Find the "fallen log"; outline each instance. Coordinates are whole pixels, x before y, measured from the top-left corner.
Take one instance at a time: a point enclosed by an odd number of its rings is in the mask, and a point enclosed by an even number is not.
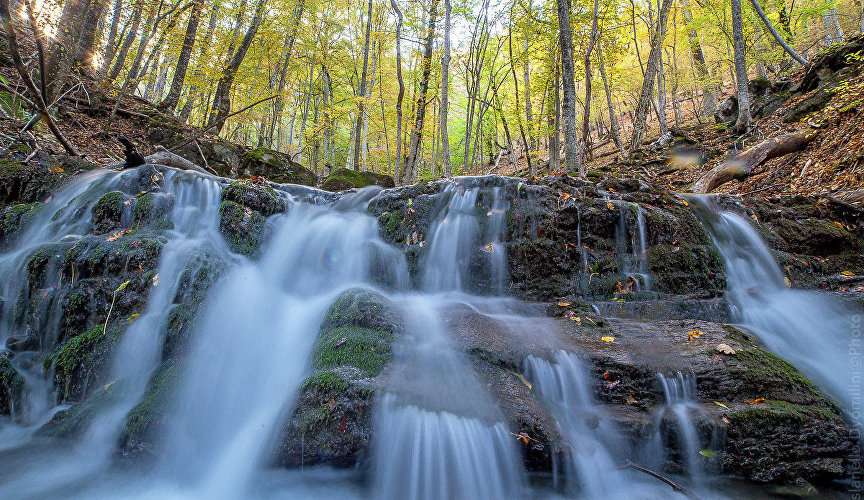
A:
[[[815,133],[799,133],[787,134],[764,140],[712,169],[697,180],[694,184],[691,191],[698,194],[709,193],[721,185],[733,179],[742,179],[751,175],[754,169],[766,161],[804,149],[815,137]]]
[[[144,158],[147,164],[156,164],[186,170],[196,171],[200,173],[218,175],[215,171],[206,169],[184,158],[177,154],[167,150],[161,146],[155,146],[156,152]]]

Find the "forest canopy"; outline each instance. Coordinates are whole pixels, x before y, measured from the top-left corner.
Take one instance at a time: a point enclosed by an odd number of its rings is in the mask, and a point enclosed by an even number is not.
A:
[[[567,172],[583,176],[595,149],[612,143],[621,159],[689,122],[712,122],[718,103],[730,95],[737,95],[736,133],[750,129],[746,86],[755,79],[784,80],[818,51],[860,31],[864,22],[860,0],[727,0],[570,0],[386,0],[351,1],[281,0],[1,0],[0,7],[12,56],[20,58],[19,73],[30,75],[29,97],[51,127],[51,109],[61,98],[86,94],[83,78],[95,80],[110,97],[137,96],[182,121],[236,143],[280,151],[321,176],[343,167],[392,175],[399,182],[459,174]],[[35,40],[35,57],[25,48],[12,49],[16,37]]]

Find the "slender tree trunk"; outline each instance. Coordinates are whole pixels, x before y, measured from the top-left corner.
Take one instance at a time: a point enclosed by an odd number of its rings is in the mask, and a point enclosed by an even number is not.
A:
[[[390,0],[390,4],[397,17],[395,47],[396,45],[396,69],[399,88],[396,105],[396,114],[397,118],[396,131],[396,164],[399,165],[403,164],[402,151],[402,141],[403,115],[402,110],[405,87],[402,72],[401,33],[403,21],[403,15],[397,4],[396,0]],[[394,177],[398,179],[398,173],[394,171]]]
[[[132,16],[131,25],[123,42],[120,47],[113,65],[107,76],[110,81],[116,80],[122,70],[130,48],[138,34],[142,12],[142,5],[140,1],[135,4]]]
[[[271,143],[277,123],[281,120],[282,114],[284,110],[284,101],[282,95],[285,89],[285,83],[287,75],[288,66],[290,62],[293,51],[293,46],[295,42],[299,27],[305,7],[305,0],[297,0],[294,8],[292,22],[286,41],[286,55],[280,73],[277,89],[279,96],[273,100],[273,112],[271,120],[270,130],[268,135]]]
[[[117,49],[117,43],[116,43],[122,12],[123,0],[115,0],[112,11],[112,19],[106,43],[102,51],[102,61],[97,73],[104,78],[105,70],[112,62]]]
[[[192,5],[189,19],[182,47],[174,70],[174,74],[170,89],[165,99],[160,103],[159,108],[173,112],[178,104],[193,49],[198,26],[203,5],[203,0],[192,0]]]
[[[692,19],[692,15],[689,9],[689,2],[685,0],[683,7],[682,13],[687,29],[688,41],[692,59],[696,68],[697,73],[697,77],[700,81],[703,91],[703,100],[702,115],[708,117],[712,116],[716,110],[717,100],[713,81],[712,83],[697,30],[690,26]]]
[[[353,167],[356,170],[361,170],[360,160],[361,152],[361,145],[362,125],[366,110],[366,85],[370,44],[370,39],[372,19],[372,0],[369,0],[368,3],[363,55],[363,62],[360,86],[358,94],[358,111],[354,134]]]
[[[516,70],[516,65],[513,57],[512,40],[512,28],[508,30],[508,40],[509,60],[514,86],[514,95],[516,103],[518,123],[521,137],[523,144],[529,169],[531,171],[530,144],[525,132],[520,115],[518,111],[519,101],[519,85]],[[530,102],[530,98],[528,95],[528,90],[526,87],[526,102]],[[514,162],[514,169],[518,174],[518,163]],[[524,56],[527,62],[527,52]],[[513,18],[511,9],[511,20]],[[513,149],[511,144],[511,150]]]
[[[582,137],[581,142],[587,157],[582,159],[579,164],[579,177],[586,178],[585,163],[590,155],[590,149],[588,145],[591,95],[591,79],[592,75],[591,68],[591,53],[595,46],[597,35],[597,27],[599,12],[599,4],[598,0],[594,0],[593,17],[588,47],[585,53],[584,59],[585,77],[585,94],[584,109],[582,127]]]
[[[425,115],[426,99],[431,71],[431,64],[434,41],[435,22],[439,0],[432,0],[429,16],[429,21],[424,53],[420,89],[417,99],[415,122],[410,141],[408,155],[405,165],[405,176],[403,179],[403,184],[410,184],[416,177],[420,144]]]
[[[582,172],[581,165],[576,122],[576,104],[575,81],[573,58],[572,32],[570,26],[570,5],[569,0],[556,0],[559,31],[559,38],[563,92],[563,97],[561,118],[563,126],[565,151],[565,170],[570,173]]]
[[[641,142],[644,135],[647,117],[652,100],[653,88],[656,78],[656,72],[658,68],[658,62],[662,48],[662,29],[657,29],[652,37],[651,46],[642,87],[633,123],[633,129],[629,146],[629,154],[632,154],[641,147]],[[663,0],[658,16],[658,26],[664,26],[673,0]]]
[[[203,76],[203,68],[206,63],[210,45],[212,40],[218,18],[218,14],[220,7],[220,2],[216,1],[211,9],[210,17],[208,23],[208,27],[200,50],[199,59],[193,72],[193,83],[187,93],[186,101],[179,114],[179,119],[185,123],[188,119],[200,91],[199,81]],[[209,98],[201,102],[209,102]]]
[[[626,157],[626,150],[621,137],[619,125],[616,114],[608,81],[606,74],[605,63],[602,48],[597,51],[600,72],[604,87],[610,119],[610,133],[616,146],[621,154],[622,158]]]
[[[452,170],[450,157],[451,155],[449,139],[448,120],[449,96],[449,70],[451,55],[451,41],[450,37],[451,25],[451,13],[452,11],[451,0],[445,0],[444,39],[444,51],[442,56],[441,71],[441,102],[439,118],[440,118],[440,130],[443,161],[443,174],[447,177],[452,176]]]
[[[823,15],[823,21],[826,31],[826,40],[829,45],[843,42],[845,38],[842,28],[841,28],[837,19],[837,12],[836,8],[831,8],[827,13]]]
[[[222,75],[217,85],[217,89],[213,99],[213,103],[210,114],[210,120],[206,128],[214,128],[217,134],[221,131],[228,114],[230,114],[230,93],[237,72],[263,20],[265,4],[267,0],[258,0],[252,21],[239,47],[223,70]]]
[[[755,10],[774,38],[793,59],[803,65],[807,65],[807,61],[795,52],[787,43],[784,39],[777,31],[767,17],[758,2],[758,0],[750,0],[751,3]],[[782,23],[785,13],[785,4],[780,18]],[[791,30],[788,26],[789,21],[787,15],[786,18],[787,27],[791,35]]]
[[[561,110],[560,101],[560,67],[556,62],[554,71],[555,75],[554,80],[554,100],[552,108],[553,113],[550,116],[551,131],[549,141],[549,172],[559,172],[560,168],[560,114]]]
[[[745,50],[743,34],[743,25],[741,9],[741,0],[731,0],[732,10],[733,39],[734,53],[734,58],[738,106],[738,116],[735,126],[735,130],[739,133],[746,132],[750,127],[751,118],[750,109],[750,103],[748,89],[749,82],[745,57]]]

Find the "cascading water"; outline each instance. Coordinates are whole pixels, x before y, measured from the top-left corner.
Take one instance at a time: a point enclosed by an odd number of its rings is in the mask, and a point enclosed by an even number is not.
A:
[[[603,421],[594,404],[581,362],[576,355],[558,350],[553,357],[553,363],[530,355],[525,362],[526,374],[557,420],[561,432],[570,446],[570,454],[565,463],[565,472],[569,487],[579,491],[580,495],[586,498],[612,498],[619,487],[614,477],[617,464],[603,442],[603,433],[610,430],[603,428]]]
[[[725,264],[728,287],[726,297],[731,304],[735,320],[754,332],[768,349],[791,363],[835,398],[845,410],[851,411],[854,399],[860,397],[855,385],[847,383],[851,375],[850,356],[856,345],[852,335],[856,325],[854,312],[825,293],[789,289],[786,285],[783,274],[767,246],[747,218],[733,212],[721,210],[714,198],[709,196],[688,196],[687,200],[708,231]]]
[[[490,255],[491,281],[495,290],[503,288],[506,255],[501,242],[507,208],[500,196],[500,188],[494,188],[492,206],[487,214],[477,214],[479,188],[456,185],[446,192],[448,204],[433,225],[422,272],[425,295],[402,297],[403,315],[407,319],[405,338],[396,352],[387,393],[380,399],[376,420],[377,436],[373,482],[373,496],[383,498],[433,499],[438,498],[509,498],[521,496],[525,481],[514,444],[485,388],[479,382],[462,355],[456,351],[441,320],[441,311],[454,302],[470,301],[471,297],[460,294],[471,282],[471,258],[481,235],[478,216],[486,215],[490,219],[483,237],[489,242],[482,249]]]
[[[698,406],[696,399],[696,384],[695,377],[691,374],[684,375],[681,371],[670,375],[658,374],[658,379],[663,390],[665,405],[658,417],[658,428],[662,428],[662,422],[666,412],[671,412],[675,421],[675,444],[678,451],[682,456],[686,471],[694,481],[698,482],[704,472],[699,457],[700,446],[698,434],[692,418],[691,412],[696,410]]]
[[[616,227],[615,236],[617,251],[622,273],[629,276],[638,277],[641,281],[637,280],[636,286],[644,290],[650,289],[650,275],[647,269],[647,256],[646,231],[642,206],[638,204],[619,201],[613,202],[617,205],[620,214],[619,221]],[[627,211],[633,211],[635,220],[635,232],[629,228],[627,217]]]

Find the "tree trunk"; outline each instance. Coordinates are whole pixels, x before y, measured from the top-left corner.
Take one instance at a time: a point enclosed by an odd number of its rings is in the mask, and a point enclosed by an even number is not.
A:
[[[360,85],[358,95],[358,113],[354,133],[353,169],[357,170],[361,170],[360,160],[362,127],[363,119],[365,115],[366,87],[368,64],[370,45],[370,38],[372,19],[372,11],[373,1],[369,0],[368,3],[363,55],[363,62]]]
[[[194,44],[203,4],[203,0],[192,0],[192,8],[187,26],[183,44],[175,68],[171,86],[167,96],[159,105],[160,108],[172,112],[177,106],[185,78]]]
[[[452,176],[452,170],[450,157],[451,155],[449,139],[448,118],[449,104],[449,68],[451,56],[451,41],[450,37],[451,25],[451,13],[452,11],[451,0],[445,0],[444,44],[444,51],[442,56],[441,71],[441,101],[439,117],[440,119],[440,126],[441,144],[443,160],[443,174],[447,177]]]
[[[591,52],[593,51],[597,36],[597,26],[599,13],[598,4],[598,0],[594,0],[593,17],[588,47],[585,53],[584,59],[585,77],[585,96],[582,129],[582,135],[581,142],[586,155],[579,164],[579,176],[585,179],[586,173],[585,168],[585,164],[591,151],[588,147],[588,141],[590,117],[591,87]]]
[[[137,35],[139,30],[142,12],[142,2],[139,0],[135,5],[133,9],[132,19],[130,27],[123,42],[120,47],[113,65],[107,76],[110,81],[116,80],[123,68],[129,50]]]
[[[284,110],[284,101],[282,94],[285,89],[285,82],[289,65],[293,51],[293,47],[305,7],[305,0],[296,0],[291,27],[287,35],[286,44],[286,55],[280,73],[277,88],[279,95],[273,102],[273,112],[268,136],[271,143],[277,123],[281,120],[281,117]]]
[[[78,44],[85,27],[88,16],[89,4],[88,0],[68,0],[65,4],[58,25],[58,30],[56,36],[52,41],[45,54],[44,67],[45,74],[41,76],[48,88],[43,89],[45,102],[49,107],[56,97],[59,96],[73,66]],[[104,3],[99,0],[94,1],[104,7]]]
[[[215,128],[216,135],[220,132],[230,111],[230,93],[237,72],[263,20],[264,10],[267,0],[258,0],[253,18],[240,45],[229,62],[222,71],[222,75],[217,85],[210,114],[210,120],[206,128]]]
[[[837,19],[837,12],[836,8],[831,8],[827,13],[823,15],[823,23],[825,27],[826,40],[829,45],[843,42],[845,38],[842,28],[841,28]]]
[[[106,43],[103,49],[101,65],[98,69],[98,74],[104,78],[105,70],[112,62],[117,49],[116,41],[122,12],[123,0],[115,0],[112,12],[112,19]]]
[[[417,98],[416,107],[416,114],[414,128],[411,135],[411,140],[409,146],[408,156],[405,163],[405,172],[403,180],[403,184],[409,184],[416,177],[417,163],[425,115],[426,99],[431,71],[431,64],[434,41],[435,22],[439,0],[432,0],[429,16],[429,21],[424,53],[423,60],[422,74],[420,84],[420,90]]]
[[[103,19],[108,0],[93,0],[89,7],[81,36],[78,41],[76,49],[75,62],[84,65],[92,66],[96,52],[100,36],[100,24]]]
[[[559,29],[559,40],[563,89],[563,97],[561,118],[563,126],[565,153],[565,170],[569,173],[581,172],[581,165],[576,122],[576,104],[575,81],[573,58],[572,32],[570,26],[570,5],[569,0],[556,0],[557,13]]]
[[[401,165],[404,160],[402,157],[402,140],[403,116],[402,109],[405,87],[402,72],[401,33],[403,21],[403,15],[395,0],[390,0],[391,7],[397,15],[396,34],[396,69],[399,88],[396,105],[396,114],[397,118],[396,133],[396,164]],[[398,179],[398,174],[394,171],[394,177]]]
[[[804,149],[818,134],[791,133],[765,140],[719,165],[699,178],[693,185],[692,192],[701,194],[709,193],[721,185],[733,179],[742,179],[748,177],[756,167],[768,160],[789,154]]]
[[[561,112],[560,93],[560,68],[556,60],[555,67],[554,90],[554,96],[553,113],[551,117],[551,122],[552,128],[549,141],[549,172],[558,172],[560,169],[560,116]]]
[[[757,0],[749,0],[761,19],[775,39],[791,57],[802,65],[806,65],[807,61],[804,59],[793,50],[780,35],[769,20],[762,9]],[[783,15],[781,15],[781,22],[783,18]]]
[[[178,116],[181,121],[185,123],[188,119],[197,97],[200,92],[200,86],[198,82],[203,76],[203,68],[206,63],[210,45],[212,40],[218,18],[218,14],[220,6],[220,2],[216,1],[211,9],[210,17],[208,23],[208,27],[200,50],[199,59],[193,72],[193,84],[190,88],[187,93],[186,101]]]
[[[749,130],[751,119],[748,86],[749,81],[747,73],[747,69],[744,50],[743,26],[741,8],[741,0],[731,0],[732,11],[734,59],[736,81],[738,108],[738,116],[735,126],[735,130],[739,133],[743,133]]]
[[[652,37],[651,46],[642,87],[633,124],[633,129],[629,146],[629,154],[632,154],[641,147],[642,139],[644,135],[647,117],[652,100],[653,88],[655,82],[659,59],[662,48],[662,29],[657,29]],[[658,26],[664,27],[673,0],[664,0],[661,6],[658,16]]]
[[[600,72],[603,83],[609,112],[610,124],[610,132],[614,142],[620,153],[622,158],[626,157],[626,151],[621,137],[619,125],[613,104],[612,97],[606,74],[605,65],[602,49],[598,51],[598,59]]]
[[[712,83],[698,34],[695,29],[690,27],[692,20],[692,15],[690,11],[688,2],[685,0],[682,12],[687,29],[688,41],[692,59],[703,90],[703,100],[702,115],[706,117],[712,117],[716,109],[716,95],[713,82]]]

